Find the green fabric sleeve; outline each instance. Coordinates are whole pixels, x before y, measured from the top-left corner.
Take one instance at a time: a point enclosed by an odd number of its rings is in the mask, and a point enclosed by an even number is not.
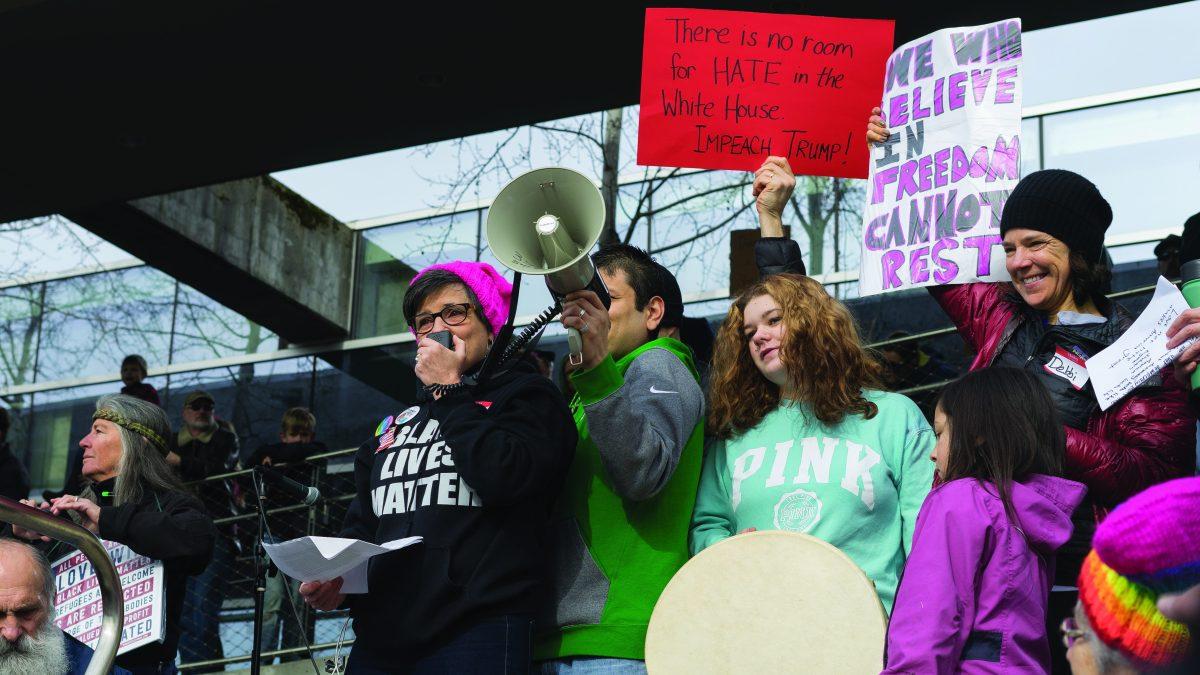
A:
[[[708,449],[704,459],[700,480],[697,490],[696,499],[689,536],[690,551],[693,556],[709,546],[735,534],[736,525],[730,495],[729,476],[725,470],[726,462],[725,441],[715,440]]]
[[[623,375],[609,354],[593,368],[588,370],[571,373],[570,378],[584,406],[601,401],[616,391],[620,389],[624,382]]]

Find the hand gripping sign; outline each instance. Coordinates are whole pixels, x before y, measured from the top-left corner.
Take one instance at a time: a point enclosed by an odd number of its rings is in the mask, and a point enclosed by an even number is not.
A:
[[[165,579],[162,562],[135,553],[128,546],[110,541],[103,541],[104,545],[117,569],[124,595],[124,622],[118,655],[163,639],[165,630]],[[52,563],[52,571],[55,581],[55,622],[64,632],[94,649],[99,638],[103,614],[100,589],[95,571],[85,555],[76,551]]]
[[[862,230],[860,295],[868,295],[914,287],[1007,279],[999,227],[1004,201],[1019,179],[1021,107],[1021,35],[1019,18],[981,26],[945,29],[901,46],[888,60],[881,106],[891,135],[886,142],[872,147]]]

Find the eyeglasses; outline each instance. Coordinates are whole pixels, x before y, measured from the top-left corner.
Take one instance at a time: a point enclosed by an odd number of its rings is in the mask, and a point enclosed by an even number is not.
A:
[[[188,403],[188,408],[194,411],[206,411],[211,412],[214,408],[214,404],[210,402],[194,402],[189,404]]]
[[[1069,649],[1078,641],[1086,637],[1088,633],[1080,629],[1073,617],[1066,617],[1060,625],[1060,632],[1062,633],[1064,646]]]
[[[414,317],[413,325],[418,336],[423,336],[427,334],[433,329],[436,318],[440,316],[445,325],[454,326],[463,324],[467,319],[472,308],[471,303],[456,303],[446,305],[439,312],[418,314]]]

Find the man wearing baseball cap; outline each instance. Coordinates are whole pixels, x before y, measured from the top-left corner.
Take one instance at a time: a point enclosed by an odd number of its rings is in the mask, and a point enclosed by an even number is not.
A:
[[[214,416],[215,400],[207,391],[197,389],[186,395],[182,412],[183,424],[171,443],[172,447],[167,457],[168,463],[175,467],[185,482],[200,481],[210,476],[228,472],[236,468],[239,454],[239,443],[236,435],[218,424]],[[219,613],[223,597],[220,575],[226,575],[232,570],[234,555],[232,532],[225,526],[218,526],[218,537],[212,561],[202,574],[189,578],[182,620],[184,628],[179,647],[183,663],[222,658],[223,654],[219,634]],[[233,515],[231,491],[227,480],[204,481],[192,487],[212,518],[217,519]]]

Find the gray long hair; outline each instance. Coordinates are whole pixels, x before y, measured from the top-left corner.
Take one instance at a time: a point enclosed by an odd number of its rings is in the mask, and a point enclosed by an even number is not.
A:
[[[145,489],[154,492],[180,491],[184,489],[182,484],[160,450],[144,436],[121,425],[116,425],[120,433],[122,451],[117,470],[114,504],[138,503],[142,500]],[[111,394],[100,397],[95,405],[97,410],[108,409],[130,421],[146,427],[165,441],[172,436],[165,412],[158,406],[127,395]]]

